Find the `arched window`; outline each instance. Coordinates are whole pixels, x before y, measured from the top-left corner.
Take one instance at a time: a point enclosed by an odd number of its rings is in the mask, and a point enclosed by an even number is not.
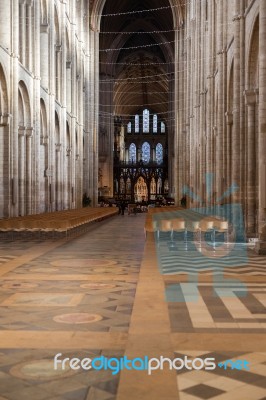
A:
[[[129,147],[129,162],[135,163],[136,161],[136,146],[133,142]]]
[[[156,160],[157,164],[161,164],[163,161],[163,147],[161,143],[158,143],[156,147]]]
[[[127,125],[127,133],[131,133],[131,125],[132,125],[130,121]]]
[[[150,144],[148,142],[144,142],[142,146],[142,161],[145,163],[149,163],[150,159]]]
[[[135,115],[135,133],[139,133],[139,115]]]
[[[157,133],[157,123],[158,119],[156,114],[154,114],[153,117],[153,133]]]
[[[164,122],[161,122],[161,133],[165,133],[165,126]]]
[[[149,110],[147,109],[146,108],[143,112],[143,132],[145,133],[149,133]]]

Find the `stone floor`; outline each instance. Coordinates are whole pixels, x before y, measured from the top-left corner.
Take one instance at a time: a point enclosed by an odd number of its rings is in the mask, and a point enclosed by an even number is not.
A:
[[[255,256],[251,250],[241,249],[241,263],[232,255],[234,266],[223,265],[220,249],[215,250],[215,262],[193,252],[192,248],[184,248],[181,238],[176,238],[174,246],[166,235],[157,243],[149,236],[145,242],[143,230],[145,215],[118,215],[106,221],[95,224],[88,233],[71,240],[41,241],[29,242],[20,240],[16,242],[3,241],[0,245],[0,390],[0,400],[160,400],[198,400],[202,399],[223,400],[266,400],[266,257]],[[68,358],[127,357],[131,359],[138,357],[195,358],[214,358],[217,364],[215,370],[195,369],[171,369],[157,370],[150,375],[145,371],[124,369],[115,375],[111,370],[72,370],[67,364],[64,370],[54,368],[54,356],[59,353]],[[231,368],[237,360],[244,360],[249,363],[249,369]],[[226,368],[226,361],[231,359],[231,364]]]

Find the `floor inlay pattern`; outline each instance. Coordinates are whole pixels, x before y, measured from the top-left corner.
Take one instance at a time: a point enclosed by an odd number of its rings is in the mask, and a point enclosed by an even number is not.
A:
[[[179,396],[181,400],[201,400],[205,399],[220,400],[240,400],[244,399],[253,400],[261,400],[265,399],[266,393],[266,353],[215,352],[204,351],[202,352],[190,351],[183,352],[179,351],[175,353],[175,357],[183,359],[185,355],[190,355],[190,359],[200,358],[204,359],[209,358],[214,358],[216,365],[222,365],[211,371],[203,370],[183,370],[177,371],[178,381],[178,385],[180,392]],[[239,360],[244,360],[248,362],[248,370],[231,369],[230,365],[224,370],[224,362],[228,360],[234,361]]]
[[[235,267],[216,264],[216,271],[212,266],[196,259],[190,263],[189,252],[185,254],[186,262],[177,266],[174,260],[176,248],[172,248],[167,240],[160,243],[161,250],[166,244],[165,251],[161,252],[163,262],[158,258],[152,237],[144,238],[143,230],[145,215],[139,215],[135,218],[119,216],[93,226],[89,232],[72,240],[4,242],[0,244],[0,257],[4,260],[0,270],[0,400],[162,400],[198,400],[202,399],[229,400],[265,400],[265,356],[266,300],[265,257],[255,255],[248,250],[242,259],[244,264],[237,264],[238,257],[234,259]],[[251,371],[225,371],[220,368],[213,371],[156,371],[150,376],[144,371],[123,370],[119,375],[112,375],[111,370],[99,371],[55,371],[52,365],[54,354],[61,353],[67,357],[96,357],[103,354],[110,357],[120,357],[125,354],[132,358],[147,355],[151,357],[183,357],[193,352],[179,349],[194,349],[208,349],[213,351],[194,351],[194,356],[215,357],[219,362],[236,357],[250,359]]]
[[[1,395],[7,400],[28,400],[28,399],[41,400],[115,400],[119,378],[119,374],[113,375],[110,370],[106,370],[98,371],[94,370],[84,371],[85,370],[74,371],[69,368],[69,364],[65,364],[65,370],[59,369],[55,370],[53,361],[54,357],[57,353],[62,353],[63,357],[67,357],[72,358],[76,357],[93,359],[102,355],[109,358],[124,356],[121,352],[94,350],[70,352],[62,348],[53,350],[35,350],[32,354],[29,360],[28,350],[21,350],[7,349],[2,351],[0,365],[1,369],[0,380]]]
[[[239,284],[238,286],[233,282],[223,283],[186,283],[166,284],[166,296],[168,296],[170,319],[173,332],[184,331],[189,332],[202,330],[200,329],[221,331],[222,330],[235,332],[240,331],[266,331],[266,309],[265,305],[266,297],[266,284]]]

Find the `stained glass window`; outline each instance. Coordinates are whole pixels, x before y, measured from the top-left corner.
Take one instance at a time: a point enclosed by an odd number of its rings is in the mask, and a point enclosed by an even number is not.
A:
[[[157,164],[161,164],[163,161],[163,147],[161,143],[158,143],[156,147],[156,160]]]
[[[161,122],[161,133],[165,133],[165,126],[164,122]]]
[[[132,125],[130,121],[127,126],[127,132],[130,133],[131,133],[131,125]]]
[[[157,123],[158,119],[156,114],[154,115],[153,116],[153,133],[157,133]]]
[[[148,142],[144,142],[142,146],[142,160],[144,163],[148,163],[150,160],[150,146]]]
[[[149,110],[147,109],[146,108],[143,112],[143,132],[145,133],[149,133]]]
[[[129,162],[135,163],[136,161],[136,146],[133,142],[129,147]]]
[[[139,133],[139,115],[135,115],[135,133]]]

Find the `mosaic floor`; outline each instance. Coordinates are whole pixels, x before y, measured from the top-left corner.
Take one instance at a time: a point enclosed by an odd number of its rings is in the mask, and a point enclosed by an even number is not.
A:
[[[213,254],[198,252],[193,248],[184,248],[178,240],[174,245],[166,239],[156,244],[151,236],[145,241],[143,228],[146,215],[117,216],[93,225],[89,232],[72,240],[1,242],[0,250],[0,400],[158,400],[198,400],[202,399],[225,400],[266,400],[266,257],[257,256],[248,248],[239,248],[227,258],[221,255],[222,248],[217,248]],[[150,375],[145,371],[124,369],[115,375],[109,370],[72,370],[67,363],[65,370],[55,370],[54,365],[54,356],[59,353],[68,358],[127,357],[131,359],[146,356],[150,358],[162,356],[171,360],[189,358],[214,358],[217,365],[213,371],[167,368],[156,370]],[[239,369],[238,360],[244,360],[250,367]]]

